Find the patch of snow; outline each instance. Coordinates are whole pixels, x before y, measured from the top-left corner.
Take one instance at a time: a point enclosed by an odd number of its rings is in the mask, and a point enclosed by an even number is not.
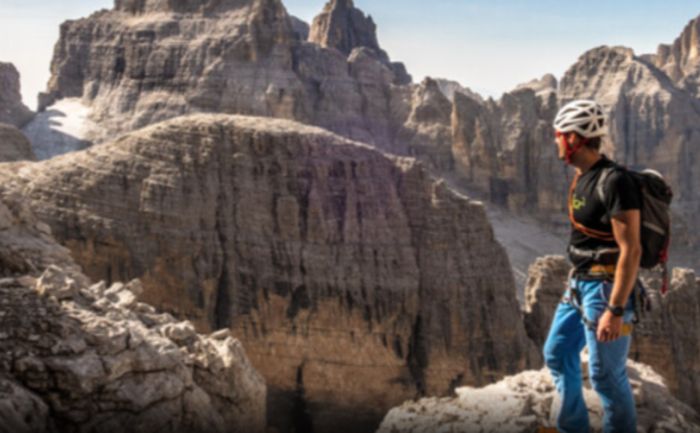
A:
[[[24,127],[23,131],[32,144],[33,150],[39,161],[47,159],[70,152],[84,149],[92,145],[91,137],[97,126],[90,118],[91,109],[82,103],[81,98],[66,98],[58,101],[36,115],[32,121]]]

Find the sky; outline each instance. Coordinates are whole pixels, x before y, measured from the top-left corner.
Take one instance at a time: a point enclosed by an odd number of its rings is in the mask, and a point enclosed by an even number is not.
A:
[[[558,78],[587,50],[602,45],[622,45],[633,48],[637,54],[654,53],[659,43],[672,43],[690,20],[700,15],[700,4],[695,0],[590,0],[582,1],[534,0],[355,0],[355,5],[371,16],[377,24],[379,42],[394,61],[403,61],[417,83],[427,76],[452,79],[486,96],[498,97],[521,83],[552,73]],[[58,38],[60,23],[68,19],[80,18],[100,9],[112,7],[114,0],[0,0],[0,61],[11,62],[20,70],[24,103],[35,108],[37,93],[45,89],[54,45]],[[322,8],[326,0],[282,0],[290,13],[309,22]]]

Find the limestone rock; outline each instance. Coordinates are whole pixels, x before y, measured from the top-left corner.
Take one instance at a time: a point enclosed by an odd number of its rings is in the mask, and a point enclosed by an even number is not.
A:
[[[0,123],[6,123],[20,128],[32,118],[33,114],[22,102],[20,91],[20,78],[19,73],[13,64],[10,63],[0,62]]]
[[[59,300],[75,297],[79,291],[78,283],[72,278],[65,274],[63,270],[52,264],[42,275],[37,282],[36,289],[37,293],[41,296],[52,296]]]
[[[571,266],[563,256],[547,256],[537,259],[531,266],[528,273],[528,279],[525,291],[525,326],[529,336],[535,343],[537,347],[543,347],[555,311],[566,289],[566,282]]]
[[[244,346],[254,366],[266,377],[270,396],[270,421],[281,430],[292,428],[301,406],[307,408],[314,431],[329,431],[342,422],[351,432],[374,429],[387,409],[418,394],[443,395],[459,384],[484,384],[542,361],[525,334],[506,255],[494,239],[483,206],[453,192],[442,182],[435,182],[416,160],[387,156],[370,147],[312,127],[278,119],[214,115],[195,115],[158,124],[88,150],[27,166],[2,186],[22,194],[92,278],[125,281],[139,277],[145,289],[141,299],[178,317],[190,319],[201,332],[228,327]],[[189,341],[190,331],[166,326],[159,328],[178,341]],[[155,327],[159,319],[146,314]]]
[[[658,292],[659,282],[652,282],[647,284],[652,300],[652,311],[642,315],[640,322],[636,327],[630,354],[633,359],[649,364],[664,377],[669,388],[674,395],[700,411],[700,286],[696,279],[695,273],[688,269],[673,269],[670,292],[663,298]]]
[[[515,90],[529,89],[533,90],[536,94],[546,100],[549,98],[549,94],[553,92],[557,93],[558,83],[556,77],[551,74],[545,74],[542,78],[529,81],[529,82],[518,85]]]
[[[697,17],[689,22],[677,39],[671,45],[661,44],[658,48],[656,55],[651,59],[657,67],[664,71],[674,82],[678,83],[680,87],[692,92],[696,97],[700,95],[700,17]]]
[[[252,2],[254,0],[115,0],[115,10],[122,11],[136,15],[158,12],[165,13],[211,13],[220,12],[239,7],[244,4]]]
[[[374,30],[365,38],[363,26],[375,27],[358,9],[346,7],[352,17],[353,28],[359,32],[341,52],[309,42],[299,36],[299,23],[291,18],[279,0],[221,1],[205,0],[173,2],[161,0],[124,0],[116,3],[115,10],[98,12],[87,18],[63,23],[51,66],[52,74],[42,106],[43,110],[66,98],[81,98],[88,107],[90,120],[98,125],[86,138],[92,143],[99,143],[125,132],[180,115],[195,112],[211,112],[267,116],[292,119],[324,127],[342,135],[387,149],[400,147],[394,141],[396,131],[405,120],[392,118],[393,111],[407,112],[391,105],[403,99],[393,99],[392,87],[410,83],[411,79],[402,64],[390,62],[387,55],[377,47]],[[37,134],[34,146],[53,149],[51,156],[73,149],[54,145],[46,134]],[[361,59],[351,54],[358,49],[372,53],[361,52]]]
[[[406,403],[390,411],[382,423],[378,433],[424,433],[456,431],[494,433],[498,432],[519,433],[529,433],[537,430],[539,426],[552,425],[553,412],[558,408],[556,393],[549,372],[544,369],[539,371],[528,371],[506,378],[500,382],[480,389],[467,387],[456,389],[457,397],[440,399],[432,398]],[[629,361],[628,368],[637,406],[638,431],[691,432],[700,432],[700,417],[697,412],[671,396],[665,387],[662,378],[646,365]],[[592,432],[601,432],[602,412],[596,393],[587,385],[583,393],[589,410]]]
[[[331,0],[326,3],[322,12],[314,18],[310,31],[309,41],[324,47],[336,49],[347,56],[352,50],[358,47],[366,47],[379,53],[388,60],[387,55],[381,49],[377,40],[376,31],[376,25],[370,16],[366,16],[362,11],[354,7],[353,0]]]
[[[68,249],[60,246],[52,236],[50,228],[44,223],[38,220],[21,194],[3,188],[0,192],[0,278],[28,274],[38,278],[50,265],[56,265],[67,271],[76,279],[81,279],[80,270],[71,257]],[[0,182],[7,188],[12,187],[14,182],[8,178],[17,175],[27,163],[8,163],[0,165]]]
[[[294,16],[290,16],[290,20],[292,25],[292,27],[297,36],[299,40],[305,41],[309,39],[310,28],[309,24],[302,20]]]
[[[452,103],[444,94],[435,80],[427,78],[419,85],[415,87],[412,95],[411,112],[399,133],[398,140],[406,146],[409,154],[420,158],[427,162],[439,172],[448,173],[452,171],[454,163],[452,155],[451,142],[452,137],[450,123],[452,108]]]
[[[16,195],[4,190],[0,201],[0,216],[7,217],[0,230],[0,268],[3,273],[0,283],[0,401],[0,432],[75,432],[79,431],[132,432],[263,432],[266,424],[266,388],[263,379],[250,364],[239,342],[229,335],[205,336],[195,333],[191,322],[178,322],[170,314],[161,314],[151,307],[135,300],[144,292],[140,282],[115,283],[107,290],[104,281],[93,285],[74,263],[65,249],[61,248],[31,212],[16,201]],[[127,293],[135,302],[124,302]],[[3,185],[13,182],[3,178]]]
[[[263,431],[265,424],[265,384],[248,362],[239,344],[231,338],[214,342],[192,333],[185,347],[183,340],[162,338],[155,328],[148,329],[143,317],[120,304],[98,296],[84,296],[86,288],[74,289],[86,280],[75,280],[59,267],[51,266],[37,282],[35,290],[20,279],[0,287],[3,297],[0,306],[3,346],[10,350],[0,355],[0,375],[12,377],[17,383],[9,394],[0,392],[0,409],[10,405],[16,408],[14,412],[0,411],[0,425],[24,429],[13,416],[34,409],[33,413],[21,417],[29,431],[55,431],[45,427],[50,424],[61,431],[75,431],[99,427],[101,431],[150,431],[154,428],[172,432],[207,431]],[[52,297],[39,296],[49,280],[52,286]],[[192,324],[178,324],[170,316],[171,326],[185,328]],[[123,287],[134,288],[140,287],[133,282]],[[61,289],[61,282],[71,287]]]
[[[483,97],[477,93],[467,87],[463,87],[461,84],[456,81],[446,79],[442,78],[438,78],[434,80],[436,81],[440,89],[443,93],[450,101],[454,100],[454,93],[460,93],[473,99],[481,103],[485,102],[484,101]]]
[[[31,144],[25,135],[19,130],[13,126],[6,124],[0,123],[0,162],[13,161],[29,160],[31,161],[36,159]]]
[[[182,340],[165,338],[154,328],[149,328],[135,312],[105,298],[92,300],[74,291],[61,298],[40,296],[30,288],[16,284],[1,287],[0,319],[4,350],[0,357],[0,374],[12,377],[26,397],[15,391],[10,395],[0,394],[0,405],[33,405],[39,410],[24,418],[35,426],[52,425],[59,431],[87,431],[93,429],[108,432],[149,432],[155,430],[169,432],[204,432],[265,431],[265,382],[249,364],[239,343],[229,337],[222,342],[192,333],[185,346]],[[49,270],[56,285],[71,280],[67,275],[60,278],[61,268],[53,267]],[[18,422],[0,410],[0,426]],[[30,431],[55,431],[40,428]],[[37,284],[41,286],[46,274]],[[70,290],[56,290],[66,294]]]
[[[48,422],[49,418],[48,414],[49,408],[38,396],[22,386],[10,380],[4,378],[0,378],[0,433],[35,433],[48,431]]]
[[[497,102],[490,99],[483,104],[459,93],[455,93],[452,116],[452,150],[455,163],[455,172],[492,201],[516,212],[524,211],[551,215],[553,211],[563,210],[567,175],[566,167],[558,160],[554,146],[551,122],[556,112],[556,95],[550,92],[545,100],[529,87],[506,94]]]

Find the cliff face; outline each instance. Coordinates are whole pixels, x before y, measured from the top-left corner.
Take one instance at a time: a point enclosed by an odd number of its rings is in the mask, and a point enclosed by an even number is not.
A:
[[[90,138],[95,142],[185,113],[208,112],[258,115],[291,119],[324,127],[347,137],[390,149],[396,148],[395,135],[405,119],[395,119],[392,113],[406,110],[391,108],[395,101],[393,85],[411,83],[403,65],[392,63],[377,44],[374,24],[347,1],[330,2],[311,30],[313,44],[301,38],[297,22],[290,17],[279,0],[222,1],[123,1],[117,2],[114,10],[98,12],[87,18],[63,23],[51,66],[52,74],[42,106],[46,107],[62,97],[81,97],[91,108],[91,119],[101,125]],[[337,42],[331,35],[342,35]]]
[[[0,123],[0,162],[28,160],[36,160],[31,144],[25,135],[19,130],[13,126]]]
[[[661,375],[673,395],[694,408],[700,410],[700,325],[700,286],[693,272],[681,269],[674,269],[670,292],[664,298],[658,293],[659,281],[647,280],[647,286],[652,302],[652,312],[641,313],[639,324],[635,326],[630,353],[630,358],[648,365]],[[528,334],[540,346],[545,341],[554,312],[564,290],[569,265],[563,257],[554,256],[538,259],[531,268],[526,293],[526,308],[525,321]]]
[[[5,187],[23,193],[36,212],[47,221],[91,277],[111,280],[143,279],[144,300],[195,323],[201,331],[229,326],[241,341],[254,366],[265,376],[269,387],[270,421],[284,431],[312,422],[315,431],[330,431],[341,422],[361,432],[375,426],[389,407],[419,394],[441,395],[460,384],[483,384],[540,362],[539,355],[525,335],[504,250],[495,241],[482,206],[460,196],[430,178],[415,160],[390,158],[370,148],[314,128],[282,120],[204,115],[169,121],[126,136],[114,142],[26,167]],[[304,419],[304,406],[311,416]]]
[[[117,433],[162,431],[170,433],[264,431],[266,391],[263,379],[251,366],[240,344],[224,331],[208,336],[196,334],[191,323],[178,321],[168,314],[160,314],[152,307],[137,300],[143,289],[138,280],[108,286],[103,282],[92,284],[71,259],[69,251],[56,243],[48,226],[35,218],[19,193],[3,190],[0,205],[0,336],[3,350],[0,354],[0,431],[26,433],[96,431]],[[26,164],[4,165],[2,169],[3,184],[12,183],[6,177],[10,171],[21,170]]]
[[[452,109],[452,103],[444,94],[435,80],[427,78],[419,85],[415,87],[411,95],[410,112],[397,137],[398,141],[406,148],[408,154],[419,157],[438,173],[449,173],[453,171],[454,161],[450,144],[451,136],[450,120]]]
[[[668,176],[676,194],[677,208],[689,235],[695,232],[691,216],[699,210],[697,141],[700,107],[694,94],[670,65],[681,65],[687,76],[695,66],[697,20],[689,25],[667,56],[637,56],[625,47],[602,47],[586,52],[558,83],[551,74],[520,86],[497,101],[485,101],[449,82],[431,80],[412,86],[404,68],[391,62],[377,41],[375,23],[348,0],[330,0],[311,26],[308,43],[298,21],[290,17],[279,0],[221,1],[166,1],[126,0],[117,2],[115,10],[99,12],[88,18],[64,23],[54,56],[46,102],[70,96],[82,97],[91,108],[91,118],[99,124],[89,136],[94,142],[190,111],[250,114],[284,118],[324,127],[343,136],[377,146],[392,153],[419,157],[443,176],[457,175],[495,202],[515,210],[550,215],[563,209],[569,176],[556,155],[550,125],[559,105],[575,98],[596,98],[611,114],[611,137],[604,149],[623,164],[652,166]],[[445,112],[451,102],[452,117],[448,119]]]
[[[0,62],[0,123],[6,123],[20,128],[32,118],[33,114],[22,102],[20,91],[20,78],[19,73],[15,67],[10,63]]]
[[[538,94],[532,88],[524,88],[503,95],[500,101],[489,100],[483,104],[459,93],[455,94],[451,121],[452,127],[452,152],[454,156],[456,173],[495,202],[515,211],[561,210],[564,205],[561,199],[567,187],[567,174],[565,166],[558,160],[554,147],[551,120],[555,115],[557,106],[554,88],[547,92],[538,89]]]
[[[381,52],[376,35],[376,25],[371,17],[365,16],[363,12],[356,8],[352,0],[330,0],[324,7],[323,11],[314,18],[309,37],[309,42],[314,42],[323,47],[334,48],[347,56],[355,47],[366,47]]]
[[[653,310],[644,316],[637,328],[631,352],[631,356],[651,365],[664,377],[669,388],[676,396],[696,409],[700,411],[700,281],[692,271],[681,269],[674,269],[671,284],[671,290],[663,299],[654,288],[658,285],[651,281],[648,285],[651,290]]]
[[[676,40],[670,45],[662,44],[658,47],[657,54],[652,59],[656,66],[662,70],[676,83],[681,87],[693,93],[697,98],[700,94],[700,16],[690,21]]]

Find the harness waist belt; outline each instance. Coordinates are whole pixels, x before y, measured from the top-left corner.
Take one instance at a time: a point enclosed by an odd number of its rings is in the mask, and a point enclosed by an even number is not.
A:
[[[602,257],[606,255],[612,255],[617,254],[620,252],[619,248],[615,247],[602,248],[593,250],[585,250],[577,248],[569,244],[568,251],[569,253],[580,257],[593,259],[597,261]]]

